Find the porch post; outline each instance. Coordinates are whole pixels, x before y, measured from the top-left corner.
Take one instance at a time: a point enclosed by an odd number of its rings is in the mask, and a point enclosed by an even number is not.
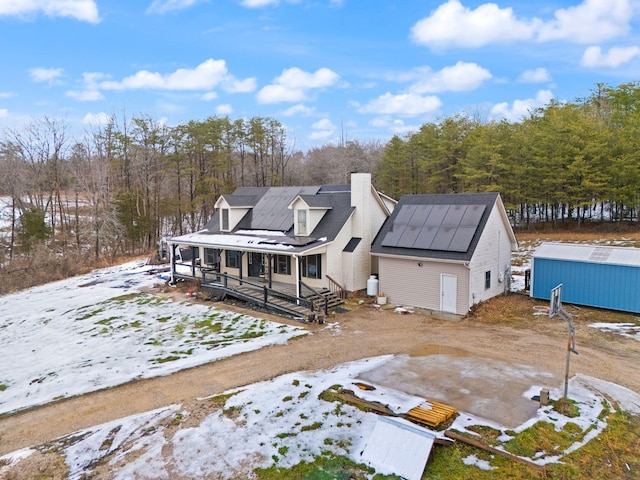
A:
[[[243,263],[244,251],[240,251],[239,258],[239,284],[242,285],[243,273],[243,267],[242,269]]]
[[[170,263],[170,281],[172,284],[175,283],[175,275],[176,271],[175,258],[175,254],[176,244],[171,243],[173,244],[169,244],[170,248],[169,247]]]
[[[191,249],[192,258],[191,260],[192,266],[191,264],[192,270],[192,277],[196,278],[196,251],[199,251],[199,247],[196,247],[192,246]]]
[[[301,282],[299,257],[297,255],[293,255],[293,258],[295,262],[296,285],[296,297],[300,299],[301,293]],[[297,300],[297,303],[299,303],[299,300]]]
[[[268,266],[268,286],[270,290],[272,287],[272,261],[273,255],[269,253],[267,254]]]

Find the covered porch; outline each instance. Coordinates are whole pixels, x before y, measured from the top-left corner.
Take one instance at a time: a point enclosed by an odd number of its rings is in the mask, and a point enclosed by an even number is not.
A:
[[[323,254],[317,253],[302,255],[298,253],[252,249],[244,247],[225,248],[211,245],[189,245],[169,243],[171,282],[179,280],[195,280],[200,282],[202,289],[217,298],[233,297],[256,305],[279,314],[305,319],[317,319],[324,316],[343,303],[346,296],[345,289],[323,272]]]

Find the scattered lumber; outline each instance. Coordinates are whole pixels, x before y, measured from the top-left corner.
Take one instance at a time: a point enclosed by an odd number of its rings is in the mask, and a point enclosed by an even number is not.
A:
[[[494,454],[500,455],[511,460],[527,465],[541,471],[542,471],[546,468],[542,465],[536,464],[531,461],[496,448],[475,439],[470,438],[455,431],[448,430],[444,432],[446,437],[453,439],[484,450]]]
[[[407,412],[404,416],[408,420],[427,425],[431,427],[436,427],[458,413],[458,409],[438,402],[431,401],[427,401],[432,408],[416,407]]]

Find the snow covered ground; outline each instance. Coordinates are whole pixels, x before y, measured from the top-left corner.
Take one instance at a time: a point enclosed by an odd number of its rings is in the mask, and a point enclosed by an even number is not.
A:
[[[0,298],[0,413],[7,412],[111,386],[137,378],[157,376],[271,344],[287,342],[292,337],[304,334],[305,330],[203,306],[164,300],[142,292],[158,281],[141,262],[133,262]],[[388,404],[393,411],[403,412],[424,401],[423,397],[408,394],[369,380],[375,391],[360,391],[353,383],[376,377],[372,372],[382,371],[399,358],[388,356],[360,360],[323,371],[297,372],[230,392],[223,408],[201,419],[181,405],[173,405],[85,429],[43,447],[34,447],[0,457],[0,475],[14,463],[39,451],[63,451],[73,480],[98,475],[101,467],[120,479],[138,478],[169,479],[181,475],[196,478],[219,475],[222,479],[244,477],[254,468],[275,465],[289,467],[328,451],[347,456],[358,462],[376,422],[376,416],[346,405],[319,400],[320,393],[338,384],[372,401]],[[540,464],[562,461],[562,457],[597,436],[607,426],[598,416],[609,399],[630,412],[640,415],[640,396],[626,388],[580,374],[570,380],[569,397],[577,402],[581,416],[569,419],[546,407],[536,409],[531,418],[515,428],[463,411],[451,427],[464,432],[473,425],[486,425],[502,431],[501,441],[539,421],[551,422],[560,430],[569,420],[588,433],[564,452],[540,452],[531,460]],[[525,401],[539,393],[545,378],[544,372],[534,372],[528,367],[514,367],[509,374],[530,379],[530,388],[520,394]],[[477,358],[455,359],[454,364],[476,370],[497,368]],[[593,324],[593,328],[615,328],[637,339],[639,335],[636,325]],[[472,455],[463,462],[487,469],[496,468]],[[561,389],[551,389],[551,398],[561,398]],[[339,334],[339,324],[326,326]]]
[[[141,262],[132,262],[120,266],[98,270],[90,274],[48,284],[10,295],[0,297],[0,350],[2,354],[0,365],[0,414],[116,385],[136,379],[159,376],[272,344],[286,343],[292,337],[305,334],[304,329],[195,304],[170,301],[141,291],[161,281],[148,273],[148,268]]]
[[[275,465],[286,468],[314,458],[326,451],[348,456],[358,463],[362,462],[361,454],[374,428],[377,416],[347,405],[320,400],[320,393],[337,385],[350,389],[369,400],[387,404],[395,412],[404,413],[425,400],[377,384],[372,392],[358,389],[354,385],[359,376],[369,370],[384,366],[392,357],[382,356],[345,364],[330,370],[289,374],[229,392],[224,407],[195,423],[190,421],[190,413],[178,404],[93,427],[61,439],[45,447],[49,451],[58,448],[64,453],[72,480],[94,476],[102,464],[117,479],[143,478],[148,479],[169,479],[180,475],[192,478],[245,478],[253,468]],[[539,452],[530,460],[541,465],[562,461],[562,457],[594,438],[607,426],[598,416],[607,402],[605,394],[627,411],[640,414],[640,395],[611,383],[581,375],[572,378],[569,387],[570,397],[578,403],[580,417],[568,418],[547,407],[541,407],[531,419],[514,429],[462,412],[451,428],[475,435],[469,426],[484,425],[500,430],[502,442],[539,421],[551,422],[558,430],[570,421],[586,433],[564,452]],[[0,463],[10,464],[34,453],[36,449],[25,449],[0,458]],[[482,468],[496,468],[471,456],[463,460]],[[550,391],[552,398],[559,398],[563,393],[559,389]],[[539,386],[533,386],[525,395],[539,392]]]

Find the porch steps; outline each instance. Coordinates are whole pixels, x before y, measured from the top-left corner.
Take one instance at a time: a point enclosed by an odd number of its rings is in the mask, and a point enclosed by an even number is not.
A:
[[[306,298],[314,304],[314,310],[319,311],[324,311],[325,301],[325,297],[327,300],[327,310],[330,311],[343,304],[344,304],[344,300],[332,292],[328,290],[322,292],[318,295],[314,295]]]

